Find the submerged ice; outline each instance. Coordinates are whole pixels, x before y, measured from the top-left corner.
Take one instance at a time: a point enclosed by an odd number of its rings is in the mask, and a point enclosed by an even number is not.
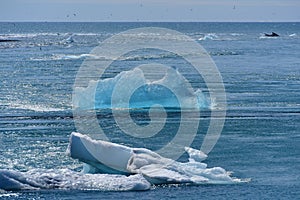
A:
[[[119,175],[97,174],[86,174],[77,172],[67,169],[34,169],[26,172],[20,172],[13,170],[0,170],[0,189],[9,190],[25,190],[48,189],[58,189],[81,190],[90,190],[113,191],[143,190],[148,190],[151,186],[149,182],[147,182],[143,176],[139,174],[130,176]]]

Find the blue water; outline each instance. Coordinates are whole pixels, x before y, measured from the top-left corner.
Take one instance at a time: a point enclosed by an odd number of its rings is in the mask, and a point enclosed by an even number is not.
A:
[[[73,119],[72,104],[72,93],[76,75],[82,63],[92,49],[108,38],[120,32],[133,28],[151,26],[170,28],[190,36],[207,50],[215,62],[223,78],[227,99],[227,116],[221,136],[213,150],[209,154],[206,163],[211,167],[218,166],[234,172],[233,176],[244,179],[251,178],[251,182],[238,184],[189,186],[185,185],[173,185],[153,186],[150,190],[142,192],[132,191],[120,192],[97,190],[66,190],[52,189],[9,191],[0,191],[0,198],[33,199],[126,199],[155,199],[159,198],[172,199],[198,199],[203,198],[226,199],[296,199],[300,197],[299,187],[300,143],[300,86],[300,23],[294,23],[0,23],[0,39],[18,39],[18,42],[0,43],[0,169],[8,169],[24,172],[34,169],[69,169],[80,172],[82,163],[68,157],[65,153],[70,133],[76,130]],[[110,136],[111,140],[132,146],[137,145],[155,149],[168,142],[178,127],[178,115],[172,114],[165,129],[171,134],[167,137],[159,136],[150,140],[135,141],[131,144],[115,125],[110,111],[97,110],[99,123]],[[149,51],[125,57],[121,64],[111,68],[104,76],[113,77],[129,66],[140,64],[149,60],[157,62],[176,64],[180,65],[182,61],[162,52]],[[202,111],[199,133],[192,144],[193,148],[199,148],[210,119],[210,109]],[[142,113],[130,113],[139,124],[148,123],[148,116]],[[187,72],[193,85],[201,85],[205,94],[205,87],[198,77],[193,77],[193,72]],[[273,31],[279,34],[279,38],[267,38],[262,35]]]

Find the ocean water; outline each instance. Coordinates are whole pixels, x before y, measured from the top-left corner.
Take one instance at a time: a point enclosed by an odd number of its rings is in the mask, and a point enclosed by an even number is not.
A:
[[[47,181],[54,181],[62,177],[73,187],[46,187],[21,189],[10,191],[0,189],[0,199],[122,199],[178,199],[198,199],[202,198],[221,199],[296,199],[300,197],[299,186],[300,147],[300,96],[300,23],[48,23],[44,23],[0,23],[0,39],[15,39],[20,40],[15,42],[0,42],[0,49],[0,180],[9,171],[19,178],[24,176],[35,181],[47,174]],[[210,167],[220,167],[233,172],[232,176],[249,181],[231,184],[203,184],[199,185],[181,184],[167,184],[152,186],[147,191],[134,191],[134,185],[144,181],[137,177],[117,177],[104,175],[96,180],[85,176],[85,183],[78,182],[83,163],[69,157],[66,153],[71,132],[76,130],[73,114],[72,94],[77,73],[85,59],[93,57],[92,50],[106,39],[129,29],[144,27],[163,27],[178,31],[190,37],[203,46],[215,62],[222,76],[226,93],[227,107],[224,127],[220,138],[204,162]],[[181,116],[175,108],[168,117],[165,131],[171,134],[137,140],[121,133],[110,111],[100,106],[97,110],[97,117],[100,125],[111,141],[132,147],[143,147],[153,150],[159,149],[174,137],[172,133],[177,131]],[[152,62],[167,64],[175,67],[188,65],[169,52],[149,50],[125,55],[103,74],[107,78],[112,78],[136,65]],[[199,119],[201,125],[191,147],[199,149],[211,118],[211,110],[219,108],[212,101],[203,105]],[[208,94],[206,84],[194,72],[184,68],[181,74],[186,74],[192,86],[200,86],[205,98]],[[148,113],[133,110],[130,114],[137,124],[144,125],[149,123]],[[277,32],[281,36],[274,38],[265,37],[264,33]],[[179,102],[167,100],[166,105],[171,107]],[[178,159],[183,162],[187,160],[187,154]],[[135,104],[141,107],[145,104]]]

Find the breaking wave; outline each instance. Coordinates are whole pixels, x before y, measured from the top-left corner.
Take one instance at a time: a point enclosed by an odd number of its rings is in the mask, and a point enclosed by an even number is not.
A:
[[[27,103],[29,104],[23,103],[16,103],[10,102],[9,105],[10,108],[20,109],[25,110],[29,110],[39,112],[50,112],[63,111],[66,109],[64,108],[52,107],[48,105],[43,105],[33,104]]]
[[[112,60],[115,58],[111,57],[105,57],[93,54],[54,54],[50,55],[41,57],[31,57],[30,60],[37,61],[42,61],[61,60],[73,60],[89,58],[92,59],[108,60]],[[165,54],[146,55],[136,55],[122,56],[117,60],[132,61],[147,60],[156,59],[171,58],[175,57],[175,55],[171,53],[163,53]]]
[[[203,36],[198,39],[198,40],[202,41],[200,40],[219,40],[219,37],[214,33],[207,33],[209,34],[204,34]]]
[[[245,34],[241,33],[209,33],[200,33],[196,39],[200,41],[211,40],[222,41],[239,40],[243,39],[247,36]]]
[[[43,32],[41,33],[14,33],[4,34],[0,34],[0,38],[32,38],[36,37],[51,36],[57,36],[61,37],[70,36],[97,36],[108,35],[104,33],[74,33],[62,32],[64,33],[56,32]]]

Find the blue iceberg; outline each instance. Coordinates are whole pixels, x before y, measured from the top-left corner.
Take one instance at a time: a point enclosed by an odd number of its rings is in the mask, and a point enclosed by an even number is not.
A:
[[[170,68],[165,71],[162,77],[160,73],[156,73],[154,72],[148,73],[140,68],[135,68],[129,71],[124,71],[112,78],[108,78],[95,81],[96,80],[90,80],[87,87],[74,87],[73,103],[74,109],[88,110],[95,109],[124,109],[149,108],[156,105],[160,105],[165,108],[180,109],[199,109],[204,108],[208,109],[211,108],[211,103],[210,98],[199,89],[194,90],[186,79],[176,70]]]

